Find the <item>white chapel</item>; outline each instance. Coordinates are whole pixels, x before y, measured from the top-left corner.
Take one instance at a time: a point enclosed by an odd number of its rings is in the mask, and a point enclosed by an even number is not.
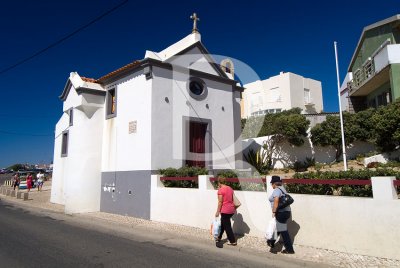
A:
[[[63,113],[55,127],[54,162],[51,202],[65,205],[65,211],[68,213],[100,211],[150,219],[150,176],[162,168],[173,167],[178,168],[186,165],[205,167],[212,173],[218,170],[240,168],[241,153],[240,96],[243,89],[233,77],[230,63],[222,66],[216,63],[201,41],[201,37],[196,24],[197,15],[193,14],[194,23],[192,33],[160,52],[146,51],[143,59],[132,62],[97,79],[81,77],[76,71],[70,74],[60,98],[63,102]]]

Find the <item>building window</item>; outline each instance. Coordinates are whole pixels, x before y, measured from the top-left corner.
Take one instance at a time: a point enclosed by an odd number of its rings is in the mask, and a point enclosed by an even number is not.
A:
[[[107,98],[106,103],[107,107],[106,112],[106,119],[111,118],[116,116],[117,106],[117,101],[116,90],[117,89],[113,88],[107,91]]]
[[[68,110],[69,120],[69,126],[72,126],[73,124],[73,108],[71,108]]]
[[[280,88],[278,87],[273,88],[269,89],[268,98],[267,102],[280,102],[282,101],[281,96]]]
[[[308,89],[304,89],[304,103],[309,104],[307,103],[311,103],[311,99],[310,90]]]
[[[61,153],[61,157],[67,157],[68,155],[68,145],[69,137],[69,133],[68,131],[64,131],[63,133],[62,131],[62,136]]]
[[[188,82],[187,84],[187,88],[190,96],[195,99],[200,100],[202,100],[206,98],[208,93],[206,84],[204,82],[202,79],[194,77],[191,77]]]

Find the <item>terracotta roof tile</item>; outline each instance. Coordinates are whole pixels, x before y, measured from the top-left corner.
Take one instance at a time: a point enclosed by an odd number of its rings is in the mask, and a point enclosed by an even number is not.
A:
[[[123,71],[136,66],[140,64],[140,62],[142,61],[136,60],[120,68],[105,75],[94,81],[97,83],[100,83],[108,78],[109,78],[122,72]]]
[[[96,79],[93,78],[81,77],[82,80],[86,82],[89,82],[96,83]]]

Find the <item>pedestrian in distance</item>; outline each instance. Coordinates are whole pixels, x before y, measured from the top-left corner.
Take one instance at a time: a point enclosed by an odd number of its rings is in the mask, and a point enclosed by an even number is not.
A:
[[[217,244],[221,241],[223,233],[226,232],[229,241],[228,245],[236,246],[237,244],[236,239],[233,232],[231,223],[231,219],[234,214],[236,210],[234,203],[233,196],[234,192],[232,188],[226,185],[226,178],[218,178],[218,193],[217,191],[218,199],[218,203],[217,210],[215,214],[216,219],[221,215],[221,227],[219,235],[216,240]]]
[[[14,173],[16,174],[13,176],[13,190],[17,189],[15,188],[19,189],[20,178],[19,177],[18,173]]]
[[[27,190],[29,193],[31,188],[32,188],[33,177],[30,172],[29,174],[28,172],[28,175],[26,179]]]
[[[37,190],[40,191],[42,190],[42,188],[44,181],[44,174],[40,172],[37,175]]]
[[[287,194],[287,192],[283,186],[280,176],[272,176],[270,183],[271,183],[273,190],[272,195],[268,198],[271,204],[272,212],[272,217],[276,217],[276,222],[277,234],[281,236],[283,240],[285,248],[281,253],[286,254],[294,254],[293,244],[289,235],[287,227],[287,222],[291,215],[291,210],[290,206],[278,209],[279,201],[280,196]],[[274,241],[270,241],[269,246],[274,247]]]

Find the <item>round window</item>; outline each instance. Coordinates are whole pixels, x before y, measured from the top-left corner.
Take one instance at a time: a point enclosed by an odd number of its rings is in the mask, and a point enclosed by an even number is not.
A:
[[[202,84],[198,81],[190,81],[189,88],[192,93],[198,96],[202,94],[204,92],[204,88],[203,84]]]
[[[187,84],[187,88],[189,93],[191,97],[198,100],[202,100],[206,98],[207,96],[207,87],[203,81],[203,80],[200,79],[195,77],[191,77],[193,78],[190,78]]]

